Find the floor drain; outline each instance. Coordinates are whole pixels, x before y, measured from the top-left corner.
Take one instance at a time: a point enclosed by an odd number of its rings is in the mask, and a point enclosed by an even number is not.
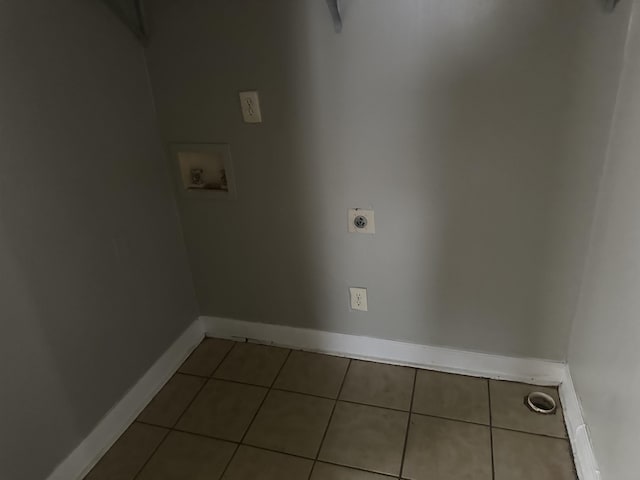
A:
[[[555,413],[557,407],[554,398],[547,394],[542,392],[531,392],[525,399],[526,405],[533,411],[537,413],[546,414],[550,414]]]

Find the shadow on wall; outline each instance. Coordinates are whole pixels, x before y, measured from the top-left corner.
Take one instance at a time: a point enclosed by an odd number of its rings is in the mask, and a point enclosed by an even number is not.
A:
[[[0,2],[0,55],[4,60],[0,86],[0,339],[3,419],[0,437],[0,477],[15,480],[44,478],[65,458],[198,314],[175,208],[154,123],[150,93],[141,48],[122,24],[99,2],[73,2]]]
[[[430,336],[452,339],[450,324],[455,324],[462,342],[473,349],[475,344],[496,345],[507,353],[558,358],[564,355],[564,330],[554,320],[567,323],[572,318],[549,318],[544,308],[547,298],[541,284],[552,260],[549,245],[556,232],[552,230],[562,169],[562,165],[571,162],[567,150],[576,68],[573,64],[584,8],[570,7],[567,2],[496,2],[493,8],[482,10],[472,23],[464,25],[447,35],[452,48],[438,56],[445,70],[434,86],[438,117],[435,133],[431,138],[437,158],[436,183],[428,196],[439,220],[431,315],[436,319],[430,327]],[[424,103],[425,122],[434,106]]]
[[[615,91],[586,103],[601,116],[576,128],[575,105],[585,97],[581,74],[591,29],[601,15],[596,6],[551,0],[524,2],[497,0],[469,1],[345,0],[343,32],[336,35],[324,1],[175,2],[160,0],[154,4],[149,62],[163,133],[167,142],[231,142],[238,186],[238,201],[220,204],[179,199],[201,312],[208,314],[512,355],[563,359],[582,263],[558,264],[558,251],[571,251],[579,259],[585,247],[597,175],[571,176],[587,164],[600,166],[607,135],[592,128],[608,122],[608,100]],[[265,123],[257,127],[240,123],[237,90],[259,89]],[[347,235],[346,213],[348,207],[374,207],[376,214],[376,235]],[[348,286],[368,287],[370,309],[365,315],[348,311]],[[575,156],[571,142],[588,132],[592,159]],[[572,204],[578,205],[580,221],[565,222],[559,213],[573,215]],[[617,64],[603,74],[617,80]],[[618,37],[601,43],[621,48]]]
[[[605,156],[621,64],[629,9],[615,13],[617,17],[606,15],[597,1],[585,3],[544,1],[540,2],[495,2],[491,8],[479,8],[474,21],[453,32],[453,47],[437,57],[447,71],[435,85],[438,120],[432,140],[438,160],[437,184],[428,196],[442,221],[438,232],[432,318],[430,337],[459,340],[467,347],[491,352],[487,345],[513,355],[565,359],[570,327],[575,310],[600,175]],[[433,110],[433,103],[423,103],[425,123]]]
[[[291,44],[297,46],[291,58],[303,58],[309,77],[300,83],[298,64],[290,90],[299,101],[293,111],[308,111],[308,118],[293,125],[291,139],[300,139],[297,156],[296,185],[304,186],[292,195],[304,219],[305,211],[342,211],[349,206],[376,208],[379,228],[375,239],[348,238],[345,242],[331,230],[342,230],[343,218],[321,219],[319,227],[308,222],[306,252],[296,264],[311,266],[307,302],[316,315],[306,323],[323,330],[337,313],[325,305],[342,300],[333,285],[349,278],[349,284],[369,286],[375,321],[389,325],[366,326],[370,319],[361,320],[358,331],[390,338],[517,354],[559,355],[543,346],[554,330],[543,324],[539,284],[547,264],[547,246],[559,163],[567,161],[564,146],[572,97],[571,56],[576,44],[558,39],[576,34],[580,11],[549,2],[486,2],[461,9],[442,2],[414,2],[400,7],[382,3],[345,2],[345,30],[336,37],[313,8],[307,8],[308,43],[303,53],[298,22]],[[438,17],[448,28],[434,28],[433,19]],[[328,329],[345,329],[336,323]],[[331,38],[316,31],[324,28]]]

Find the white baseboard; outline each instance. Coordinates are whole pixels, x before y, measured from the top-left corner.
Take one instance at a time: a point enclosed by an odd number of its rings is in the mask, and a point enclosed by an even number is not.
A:
[[[367,337],[286,326],[243,321],[209,316],[200,316],[206,335],[233,339],[246,338],[256,342],[361,359],[378,361],[386,363],[416,367],[489,378],[525,382],[540,385],[558,385],[564,380],[565,363],[544,360],[511,357],[481,353]]]
[[[601,480],[600,471],[595,456],[588,430],[584,420],[582,408],[571,378],[569,366],[565,368],[565,377],[559,388],[560,399],[562,404],[565,421],[572,448],[577,472],[580,480]]]
[[[285,326],[203,316],[195,321],[168,349],[80,444],[53,472],[46,480],[78,480],[84,477],[133,421],[199,343],[205,335],[238,340],[247,339],[256,342],[361,359],[489,378],[525,382],[541,385],[558,385],[568,431],[580,480],[601,480],[582,414],[580,404],[572,383],[568,367],[563,363],[537,359],[527,359],[487,354],[366,337]]]
[[[586,427],[583,420],[581,407],[572,382],[568,366],[564,363],[538,359],[518,358],[423,345],[278,325],[251,322],[206,316],[201,316],[206,335],[234,339],[247,339],[256,342],[361,359],[489,378],[524,382],[540,385],[559,385],[559,393],[578,474],[580,480],[601,480]]]
[[[204,337],[204,329],[200,320],[195,320],[125,395],[105,416],[92,431],[72,452],[66,459],[62,461],[50,475],[47,480],[78,480],[83,478],[136,418],[142,410],[175,372]]]

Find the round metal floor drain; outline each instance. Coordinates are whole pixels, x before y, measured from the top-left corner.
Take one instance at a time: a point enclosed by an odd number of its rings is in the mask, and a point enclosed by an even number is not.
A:
[[[525,399],[526,405],[533,411],[537,413],[544,414],[551,414],[555,413],[557,407],[554,398],[547,394],[542,392],[531,392]]]

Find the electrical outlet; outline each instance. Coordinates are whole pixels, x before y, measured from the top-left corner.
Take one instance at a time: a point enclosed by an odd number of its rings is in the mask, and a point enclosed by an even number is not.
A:
[[[258,92],[256,91],[244,91],[239,93],[242,115],[245,123],[262,123]]]
[[[348,209],[348,232],[353,233],[364,233],[371,234],[375,233],[374,211],[355,208],[355,209]]]
[[[367,289],[363,288],[349,287],[350,295],[351,310],[368,311],[367,294]]]

